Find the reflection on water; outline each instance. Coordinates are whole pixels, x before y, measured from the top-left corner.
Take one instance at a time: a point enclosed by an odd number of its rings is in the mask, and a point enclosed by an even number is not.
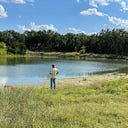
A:
[[[23,64],[32,64],[30,63],[34,64],[32,63],[38,63],[39,62],[40,64],[41,58],[39,57],[0,57],[0,65],[10,65]]]
[[[50,82],[48,81],[49,77],[49,73],[51,66],[52,63],[55,63],[59,69],[60,71],[58,78],[63,78],[80,77],[87,76],[90,74],[102,72],[109,72],[115,70],[117,70],[128,67],[127,64],[124,64],[116,62],[112,62],[104,61],[100,62],[94,61],[76,60],[66,60],[48,59],[37,58],[31,57],[32,58],[26,57],[22,57],[18,58],[0,58],[0,78],[1,83],[0,84],[13,85],[31,84],[38,85],[45,81]]]
[[[123,68],[119,69],[120,74],[121,73],[125,73],[128,74],[128,67]]]

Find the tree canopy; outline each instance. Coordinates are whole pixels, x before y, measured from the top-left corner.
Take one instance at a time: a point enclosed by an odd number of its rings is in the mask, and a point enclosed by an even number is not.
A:
[[[96,34],[89,35],[81,33],[78,34],[68,33],[64,35],[58,33],[50,30],[46,31],[47,30],[39,31],[26,31],[22,34],[13,30],[9,30],[0,32],[0,43],[3,42],[6,44],[7,50],[8,53],[19,54],[25,54],[26,50],[34,51],[55,52],[78,52],[82,53],[86,51],[86,53],[94,53],[107,54],[126,55],[127,57],[128,53],[128,32],[123,29],[104,29],[100,32]]]

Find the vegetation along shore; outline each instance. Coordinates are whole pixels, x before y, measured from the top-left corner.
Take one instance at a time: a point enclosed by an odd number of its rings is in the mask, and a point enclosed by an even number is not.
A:
[[[0,32],[0,55],[13,54],[26,54],[27,50],[35,52],[77,52],[81,54],[87,53],[102,54],[106,54],[122,56],[128,56],[128,33],[126,30],[122,29],[104,29],[99,32],[100,33],[88,35],[83,33],[73,34],[75,33],[68,33],[64,35],[58,33],[50,30],[46,31],[47,30],[37,31],[26,31],[22,34],[13,30],[9,30],[3,31]]]
[[[62,35],[56,32],[50,30],[46,31],[45,30],[41,31],[26,31],[22,34],[13,30],[9,30],[3,31],[0,32],[0,56],[15,57],[20,57],[24,56],[28,57],[36,56],[40,56],[44,58],[58,58],[79,59],[97,59],[95,60],[102,59],[100,60],[107,59],[123,60],[127,61],[128,59],[128,32],[123,29],[111,29],[113,30],[108,29],[104,29],[99,32],[100,33],[88,35],[81,33],[77,34],[69,33]]]
[[[0,88],[0,128],[16,128],[20,127],[33,128],[81,128],[104,128],[128,128],[128,117],[127,119],[128,111],[128,76],[124,74],[114,73],[108,73],[103,75],[93,75],[85,78],[63,79],[58,79],[58,86],[56,90],[50,90],[48,84],[45,84],[45,86],[38,87],[38,88],[30,86],[21,87],[8,87]]]

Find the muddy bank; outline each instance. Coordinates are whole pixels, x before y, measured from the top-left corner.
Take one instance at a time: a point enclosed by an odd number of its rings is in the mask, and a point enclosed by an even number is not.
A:
[[[108,73],[97,75],[91,75],[87,77],[73,78],[57,79],[57,87],[59,88],[63,87],[67,87],[72,86],[72,87],[79,86],[86,86],[97,85],[101,85],[105,83],[106,82],[107,82],[120,79],[121,78],[128,78],[128,75],[124,73],[119,73],[116,72],[112,73]]]

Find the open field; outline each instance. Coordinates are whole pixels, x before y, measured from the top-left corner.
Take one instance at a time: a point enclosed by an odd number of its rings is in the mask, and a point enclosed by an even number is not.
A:
[[[128,126],[128,76],[123,74],[113,73],[109,73],[102,75],[96,75],[90,76],[86,78],[58,79],[57,82],[58,85],[56,90],[50,90],[48,83],[38,88],[30,86],[20,87],[2,87],[0,90],[0,128],[127,128]]]

